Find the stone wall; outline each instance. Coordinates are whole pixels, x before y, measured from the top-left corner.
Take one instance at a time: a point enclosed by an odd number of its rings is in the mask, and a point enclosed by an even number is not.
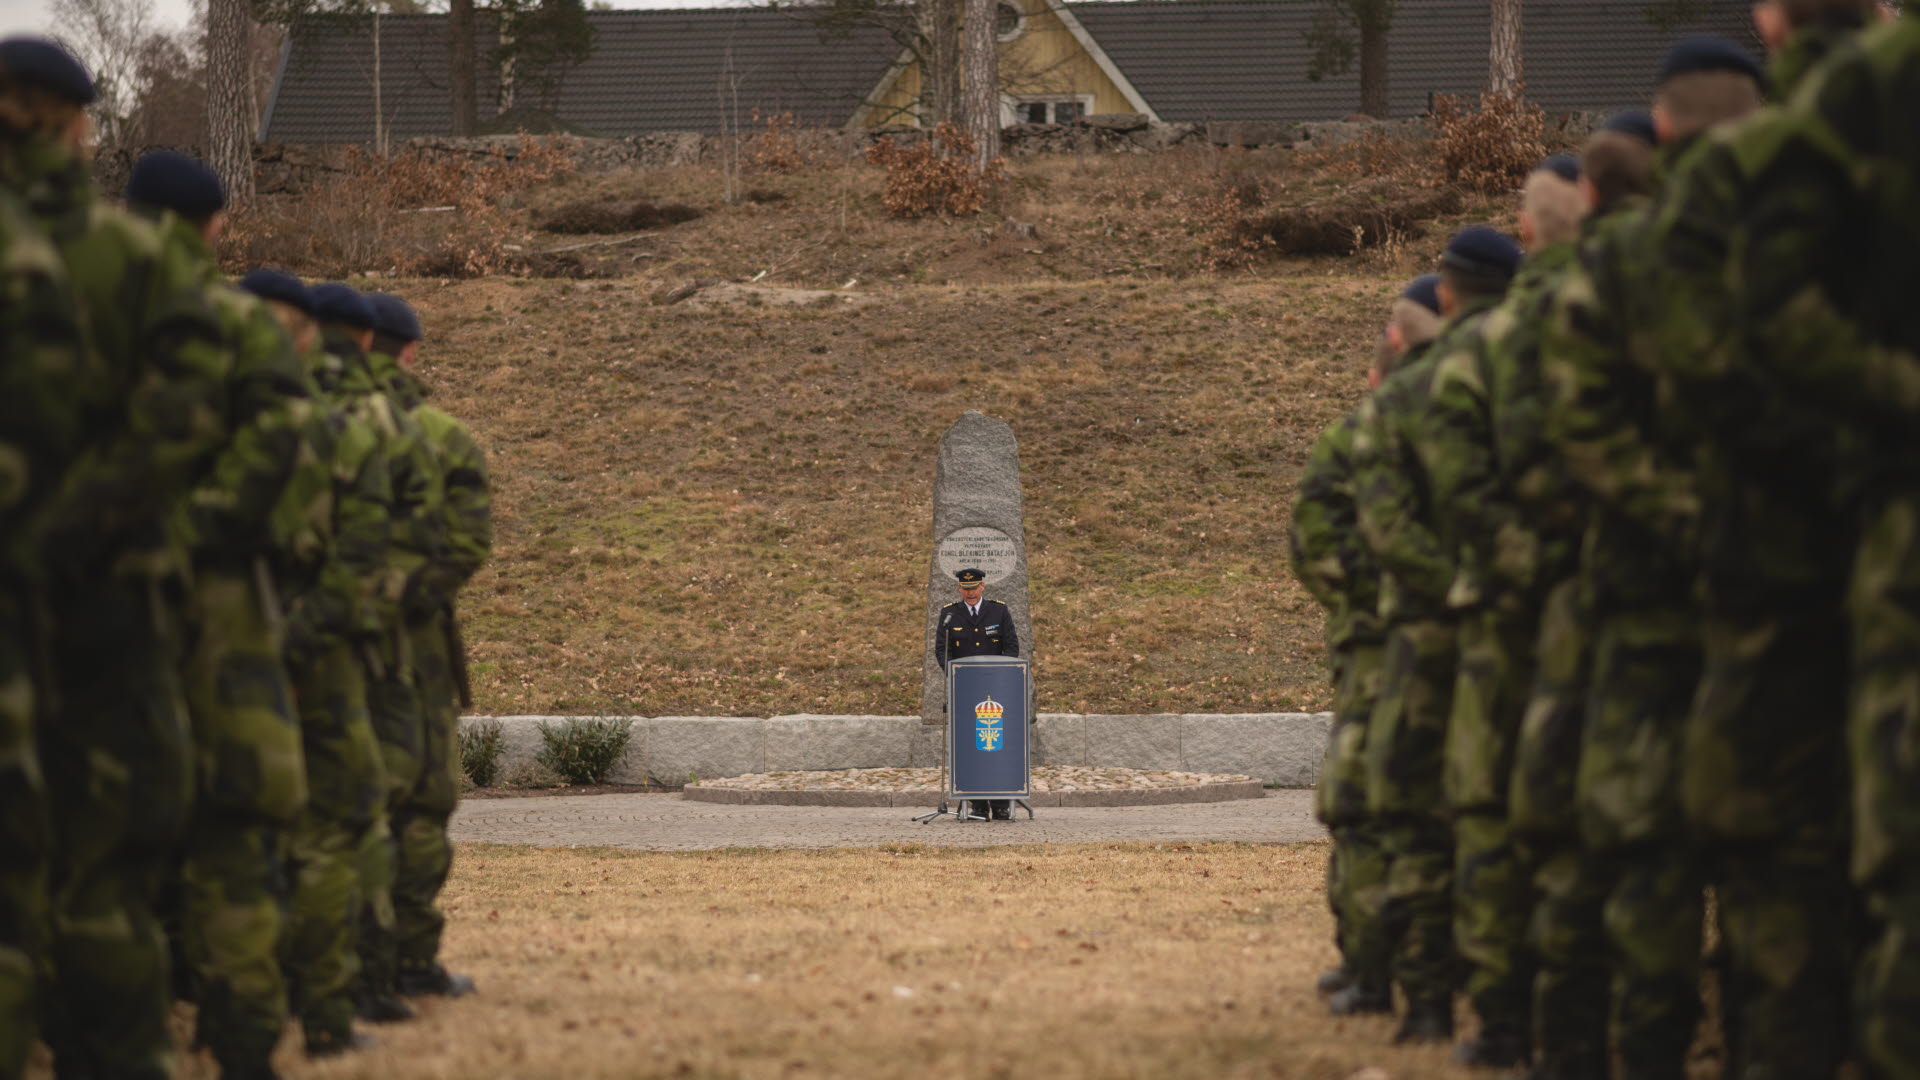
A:
[[[683,787],[691,778],[714,779],[760,772],[892,767],[938,767],[941,762],[943,727],[924,725],[918,716],[796,715],[770,717],[623,717],[633,732],[625,757],[611,778],[616,783]],[[1331,722],[1331,714],[1271,714],[1039,715],[1033,729],[1033,764],[1164,769],[1251,775],[1264,782],[1289,787],[1309,787],[1316,781]],[[503,774],[533,760],[541,745],[539,724],[563,724],[567,717],[497,716],[506,740]],[[463,726],[488,718],[465,717]]]

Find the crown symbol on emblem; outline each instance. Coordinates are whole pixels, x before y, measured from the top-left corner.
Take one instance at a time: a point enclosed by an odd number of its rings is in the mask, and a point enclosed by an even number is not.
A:
[[[997,721],[1003,717],[1004,707],[989,697],[977,705],[974,711],[977,719]]]

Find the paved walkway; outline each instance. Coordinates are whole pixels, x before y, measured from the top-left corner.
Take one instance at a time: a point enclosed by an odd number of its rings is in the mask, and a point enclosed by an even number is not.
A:
[[[1313,818],[1311,790],[1270,790],[1265,798],[1205,804],[1100,808],[1040,808],[1030,823],[1021,812],[1015,822],[959,822],[947,817],[924,826],[909,820],[918,811],[896,808],[842,808],[728,805],[686,801],[674,794],[635,794],[467,800],[461,804],[452,824],[453,840],[553,846],[607,846],[656,850],[696,850],[729,847],[812,848],[909,843],[967,846],[1062,843],[1235,841],[1277,843],[1323,839],[1326,833]]]

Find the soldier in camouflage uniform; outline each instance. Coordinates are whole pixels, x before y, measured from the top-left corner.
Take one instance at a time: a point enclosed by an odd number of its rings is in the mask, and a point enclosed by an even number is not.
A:
[[[172,1070],[170,961],[154,908],[192,798],[190,741],[177,680],[169,593],[184,566],[166,524],[173,507],[203,476],[227,441],[224,375],[230,363],[201,283],[166,254],[158,231],[99,202],[79,151],[86,130],[77,97],[45,77],[50,43],[16,39],[0,43],[0,186],[19,195],[62,256],[92,335],[94,349],[64,372],[63,408],[90,443],[70,465],[30,541],[42,568],[45,609],[55,615],[45,633],[50,693],[37,712],[36,735],[52,808],[50,991],[45,997],[44,1032],[60,1070],[78,1075],[164,1077]]]
[[[1428,406],[1416,430],[1414,448],[1431,488],[1442,540],[1452,549],[1457,568],[1447,604],[1459,620],[1459,668],[1447,730],[1445,792],[1454,816],[1454,936],[1467,970],[1465,989],[1482,1023],[1478,1037],[1460,1046],[1456,1061],[1498,1069],[1525,1064],[1529,1055],[1533,958],[1525,940],[1532,906],[1532,867],[1521,855],[1510,827],[1508,809],[1514,747],[1534,683],[1534,652],[1544,596],[1540,585],[1558,582],[1571,546],[1567,522],[1537,518],[1517,499],[1517,483],[1537,479],[1508,473],[1494,419],[1541,412],[1538,374],[1530,353],[1516,366],[1515,338],[1530,339],[1543,299],[1572,259],[1572,243],[1585,212],[1575,160],[1558,154],[1533,171],[1525,183],[1519,224],[1529,258],[1502,299],[1474,328],[1450,336],[1447,352],[1437,355]]]
[[[1581,571],[1594,625],[1594,666],[1575,785],[1581,833],[1590,861],[1606,879],[1605,925],[1615,972],[1611,1029],[1628,1076],[1680,1077],[1698,1018],[1703,881],[1687,844],[1680,794],[1685,733],[1702,671],[1703,643],[1693,586],[1699,505],[1696,442],[1691,423],[1665,423],[1656,403],[1674,394],[1672,381],[1634,356],[1678,310],[1671,278],[1682,276],[1650,249],[1653,212],[1619,216],[1582,246],[1578,265],[1563,284],[1546,327],[1542,355],[1553,394],[1547,434],[1595,508],[1581,554]],[[1758,105],[1760,72],[1746,51],[1720,39],[1687,39],[1668,52],[1653,111],[1664,138],[1660,166],[1670,174],[1706,129]]]
[[[1381,916],[1386,886],[1387,860],[1379,830],[1366,808],[1364,751],[1368,718],[1378,696],[1382,646],[1378,609],[1378,572],[1357,530],[1351,452],[1357,417],[1352,412],[1330,426],[1313,447],[1293,505],[1290,550],[1295,577],[1326,609],[1326,643],[1336,691],[1335,718],[1317,790],[1316,815],[1333,833],[1334,846],[1327,874],[1329,903],[1334,915],[1341,966],[1321,976],[1318,989],[1333,996],[1329,1007],[1339,1015],[1390,1011],[1390,950]],[[1395,342],[1415,341],[1423,348],[1438,325],[1438,313],[1418,299],[1430,296],[1435,279],[1415,283],[1398,300],[1368,382],[1375,386],[1403,350]]]
[[[1493,419],[1494,455],[1517,517],[1491,519],[1486,572],[1499,591],[1538,597],[1538,628],[1532,648],[1536,671],[1514,745],[1508,812],[1518,851],[1531,869],[1535,900],[1526,937],[1537,965],[1532,994],[1534,1077],[1596,1080],[1608,1073],[1609,966],[1601,920],[1606,881],[1582,849],[1575,815],[1575,776],[1589,684],[1588,610],[1577,571],[1578,549],[1591,512],[1544,435],[1547,394],[1542,379],[1539,339],[1556,290],[1574,260],[1571,244],[1536,251],[1525,272],[1530,284],[1514,289],[1515,302],[1483,333],[1488,409]],[[1650,115],[1641,110],[1612,116],[1583,148],[1578,185],[1588,210],[1580,227],[1582,238],[1592,237],[1620,214],[1635,214],[1650,188],[1654,134]]]
[[[291,548],[314,546],[310,511],[300,506],[288,521],[274,514],[289,488],[326,472],[304,437],[313,409],[301,360],[281,326],[259,301],[224,281],[211,253],[226,201],[217,178],[202,162],[162,150],[142,157],[131,172],[125,196],[131,209],[156,221],[168,245],[168,256],[198,269],[232,350],[228,405],[234,437],[176,515],[176,528],[192,555],[192,572],[182,623],[189,643],[183,677],[195,745],[196,799],[181,862],[177,954],[185,959],[192,998],[199,1004],[196,1041],[211,1050],[225,1077],[272,1076],[270,1058],[288,1014],[279,951],[286,895],[285,834],[306,803],[305,773],[291,689],[281,654],[281,608],[273,568]]]
[[[432,498],[436,468],[418,424],[393,400],[384,382],[392,359],[370,352],[374,331],[372,309],[361,300],[358,307],[366,326],[323,325],[323,346],[342,371],[338,400],[347,411],[380,432],[382,455],[388,464],[391,483],[390,542],[378,597],[379,629],[361,641],[368,708],[382,751],[386,791],[381,816],[363,843],[360,872],[364,906],[359,939],[361,1016],[380,1023],[411,1019],[414,1010],[397,996],[398,933],[392,895],[398,860],[394,823],[423,776],[424,724],[403,605],[421,574],[444,546],[444,526]],[[330,284],[315,287],[316,301],[323,304],[347,286]]]
[[[400,298],[375,292],[366,296],[377,320],[371,359],[394,401],[419,425],[436,466],[427,506],[440,509],[445,542],[408,587],[403,606],[423,721],[422,777],[393,820],[398,862],[393,894],[397,929],[398,988],[403,994],[460,996],[473,990],[471,979],[448,972],[437,960],[444,915],[433,905],[450,871],[452,853],[447,828],[459,795],[458,717],[467,702],[465,666],[455,622],[454,601],[459,588],[483,565],[491,549],[490,501],[484,456],[463,423],[426,402],[427,390],[412,371],[422,334],[418,318]]]
[[[1743,1051],[1756,1075],[1827,1075],[1841,1056],[1849,898],[1837,884],[1845,837],[1842,746],[1827,718],[1835,712],[1836,578],[1850,569],[1844,625],[1851,630],[1847,745],[1852,767],[1852,873],[1868,894],[1870,941],[1856,979],[1859,1056],[1869,1076],[1920,1076],[1920,1041],[1911,1022],[1920,999],[1920,904],[1915,904],[1915,691],[1920,639],[1912,613],[1915,590],[1913,419],[1920,411],[1920,347],[1909,294],[1920,252],[1914,179],[1920,159],[1912,100],[1920,80],[1920,26],[1911,14],[1849,42],[1871,10],[1860,4],[1778,1],[1770,29],[1776,80],[1789,103],[1718,135],[1676,185],[1660,252],[1710,272],[1690,296],[1717,351],[1665,350],[1660,358],[1692,379],[1719,457],[1706,511],[1708,611],[1726,656],[1708,672],[1687,779],[1687,809],[1710,842],[1746,1030]]]
[[[67,464],[81,451],[77,430],[68,422],[63,371],[79,369],[90,348],[86,327],[58,251],[33,223],[27,207],[8,189],[0,188],[0,357],[0,512],[0,531],[9,541],[0,551],[0,851],[7,853],[0,860],[0,1079],[21,1077],[36,1033],[36,972],[45,962],[49,836],[48,797],[34,740],[34,710],[47,691],[42,665],[36,663],[40,561],[31,546],[16,542],[35,533],[33,519],[46,507]],[[82,71],[64,93],[72,105],[86,105],[94,94]],[[12,128],[12,95],[0,90],[0,125]],[[19,76],[0,70],[0,83]]]
[[[285,658],[298,705],[309,801],[290,834],[291,893],[285,950],[291,1002],[301,1021],[308,1054],[327,1057],[371,1042],[352,1029],[359,969],[357,930],[364,897],[359,862],[384,796],[383,762],[367,706],[358,642],[379,631],[390,529],[391,477],[379,432],[332,399],[345,372],[316,347],[320,310],[299,282],[273,271],[254,271],[241,285],[266,300],[305,358],[327,417],[309,441],[322,446],[329,466],[330,518],[322,524],[331,542],[315,559],[292,562],[282,578],[289,586]]]
[[[1430,484],[1414,451],[1415,433],[1427,406],[1435,356],[1444,355],[1455,336],[1469,331],[1501,297],[1517,266],[1520,252],[1507,238],[1483,226],[1465,229],[1448,243],[1438,292],[1447,320],[1428,353],[1392,373],[1361,408],[1354,443],[1358,516],[1362,534],[1382,570],[1380,613],[1388,626],[1382,693],[1369,723],[1366,749],[1369,810],[1382,818],[1390,859],[1386,922],[1394,947],[1393,976],[1408,998],[1408,1010],[1395,1042],[1424,1042],[1451,1039],[1455,958],[1450,915],[1453,844],[1442,793],[1442,757],[1457,665],[1456,626],[1446,601],[1455,574],[1452,554],[1438,535]]]

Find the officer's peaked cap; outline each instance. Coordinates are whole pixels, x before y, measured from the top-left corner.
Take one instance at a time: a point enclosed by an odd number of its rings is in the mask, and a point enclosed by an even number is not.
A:
[[[1449,240],[1442,257],[1443,264],[1465,273],[1511,277],[1517,270],[1523,256],[1520,248],[1513,240],[1489,226],[1473,225],[1460,230]]]
[[[270,268],[258,268],[245,275],[238,284],[242,289],[263,299],[282,302],[293,306],[310,316],[315,315],[314,304],[310,291],[293,275]]]
[[[156,150],[142,156],[133,167],[123,195],[128,203],[173,211],[190,220],[202,220],[225,208],[227,200],[222,184],[211,168],[197,158],[171,150]]]
[[[324,323],[337,323],[364,330],[376,330],[376,322],[372,309],[359,292],[341,283],[330,282],[314,286],[310,291],[315,318]]]
[[[1764,83],[1765,77],[1760,64],[1748,50],[1726,38],[1702,35],[1683,38],[1670,47],[1661,64],[1657,81],[1663,84],[1682,75],[1712,72],[1728,72],[1747,76],[1757,83]]]
[[[958,571],[955,576],[958,581],[963,584],[972,584],[984,582],[985,573],[977,568],[967,568]]]
[[[82,63],[59,44],[45,38],[21,36],[0,40],[0,75],[20,84],[45,90],[77,105],[90,105],[96,98],[95,84]]]
[[[1601,124],[1598,130],[1629,135],[1641,140],[1650,146],[1655,146],[1659,142],[1652,115],[1648,110],[1635,108],[1619,111],[1612,114]]]
[[[1429,273],[1420,275],[1411,281],[1401,293],[1401,298],[1413,301],[1438,315],[1440,307],[1437,289],[1440,279],[1438,274]]]
[[[1577,182],[1581,174],[1579,162],[1571,153],[1556,153],[1546,157],[1535,167],[1535,171],[1549,172],[1570,183]]]
[[[415,312],[404,300],[392,294],[381,292],[370,292],[363,295],[372,312],[376,332],[403,341],[419,341],[423,336],[420,322]]]

